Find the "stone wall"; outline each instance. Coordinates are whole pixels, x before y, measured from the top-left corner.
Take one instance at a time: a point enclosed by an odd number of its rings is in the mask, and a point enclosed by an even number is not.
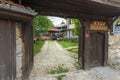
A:
[[[120,69],[120,35],[109,35],[109,48],[108,55],[109,53],[108,58],[108,63],[111,67],[116,69]]]
[[[21,80],[22,74],[23,58],[23,55],[24,51],[23,47],[25,46],[23,46],[22,35],[22,29],[20,28],[22,28],[20,23],[17,23],[16,26],[16,80]]]

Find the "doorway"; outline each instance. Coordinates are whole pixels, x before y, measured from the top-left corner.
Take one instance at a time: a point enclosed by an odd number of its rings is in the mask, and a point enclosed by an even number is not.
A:
[[[102,66],[104,61],[104,45],[105,47],[104,42],[105,38],[104,34],[103,34],[99,32],[94,32],[90,34],[91,38],[90,39],[90,46],[91,44],[90,49],[90,55],[91,55],[89,59],[90,59],[90,65],[91,67]]]

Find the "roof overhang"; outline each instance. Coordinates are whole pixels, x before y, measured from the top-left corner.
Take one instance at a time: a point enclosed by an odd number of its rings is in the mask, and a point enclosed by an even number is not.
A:
[[[27,6],[29,6],[34,9],[42,15],[50,15],[65,17],[75,17],[90,16],[88,15],[95,16],[101,16],[110,17],[119,16],[120,14],[120,1],[118,0],[108,0],[110,1],[106,0],[22,0],[23,4]]]

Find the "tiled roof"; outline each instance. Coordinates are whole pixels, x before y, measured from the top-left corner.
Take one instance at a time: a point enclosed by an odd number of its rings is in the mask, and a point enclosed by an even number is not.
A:
[[[29,7],[25,7],[22,5],[15,3],[12,1],[0,0],[0,8],[14,11],[23,13],[33,15],[37,15],[37,13]]]
[[[57,32],[61,31],[56,28],[52,28],[48,30],[53,32]]]

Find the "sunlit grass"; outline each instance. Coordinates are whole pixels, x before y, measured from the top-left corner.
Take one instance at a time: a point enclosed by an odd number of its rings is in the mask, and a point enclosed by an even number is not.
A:
[[[78,46],[78,42],[66,41],[58,41],[59,45],[60,44],[65,48],[71,47]]]
[[[44,40],[40,40],[40,41],[35,43],[34,46],[34,55],[36,55],[41,49],[42,48],[45,41]]]
[[[66,49],[69,51],[74,53],[78,53],[78,48],[73,48],[69,49]]]

